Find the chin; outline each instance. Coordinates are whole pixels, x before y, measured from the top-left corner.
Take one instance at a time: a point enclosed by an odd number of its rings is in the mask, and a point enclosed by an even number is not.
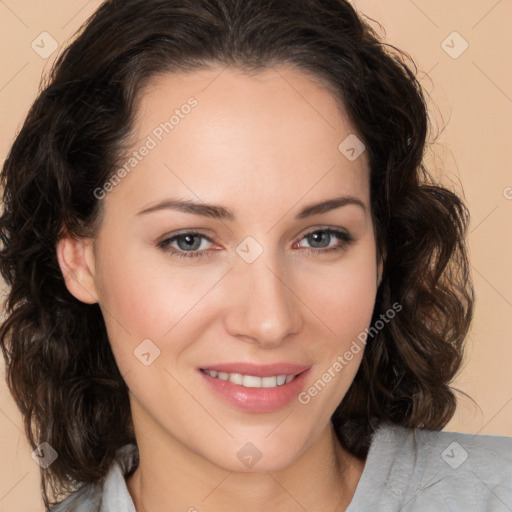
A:
[[[253,473],[282,470],[294,463],[307,447],[307,440],[305,436],[302,443],[297,439],[292,440],[290,436],[286,436],[286,441],[279,437],[270,442],[267,432],[257,439],[253,436],[251,442],[251,436],[244,436],[242,440],[232,440],[223,446],[220,441],[214,444],[219,448],[215,453],[211,453],[211,448],[203,456],[209,459],[214,464],[228,471],[243,473]]]

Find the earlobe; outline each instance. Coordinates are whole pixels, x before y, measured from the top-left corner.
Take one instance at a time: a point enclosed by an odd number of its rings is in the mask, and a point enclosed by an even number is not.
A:
[[[67,288],[72,295],[79,300],[85,303],[92,304],[98,302],[95,281],[93,243],[93,239],[79,239],[66,235],[57,242],[56,249],[58,262]]]

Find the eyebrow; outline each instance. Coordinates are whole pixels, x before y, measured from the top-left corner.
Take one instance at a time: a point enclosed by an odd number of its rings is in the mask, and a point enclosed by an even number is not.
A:
[[[137,215],[141,215],[162,210],[169,209],[216,219],[234,221],[235,217],[234,213],[229,209],[220,205],[201,203],[197,203],[190,200],[166,199],[154,205],[146,208],[138,212]],[[362,201],[356,197],[345,195],[306,206],[295,216],[296,220],[300,220],[311,216],[328,212],[335,209],[349,205],[355,205],[360,207],[366,212],[366,207]]]

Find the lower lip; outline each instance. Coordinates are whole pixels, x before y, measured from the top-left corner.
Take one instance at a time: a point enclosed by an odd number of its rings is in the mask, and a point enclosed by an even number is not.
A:
[[[200,375],[204,378],[208,386],[229,404],[234,406],[239,409],[252,412],[269,412],[279,410],[292,402],[299,394],[303,388],[309,369],[295,377],[291,382],[272,388],[250,388],[235,384],[231,382],[212,377],[199,370]]]

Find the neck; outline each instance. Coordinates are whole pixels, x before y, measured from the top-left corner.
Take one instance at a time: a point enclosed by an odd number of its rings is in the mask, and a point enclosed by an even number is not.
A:
[[[249,512],[259,512],[263,510],[279,510],[283,512],[295,512],[301,509],[312,512],[345,510],[352,498],[364,467],[364,461],[354,457],[341,447],[330,422],[316,441],[305,452],[286,468],[277,471],[243,472],[228,471],[206,460],[174,439],[165,438],[165,442],[158,436],[137,436],[140,458],[138,469],[127,479],[127,486],[138,512],[154,512],[159,510],[196,512],[206,510],[213,512],[226,512],[242,510]]]

